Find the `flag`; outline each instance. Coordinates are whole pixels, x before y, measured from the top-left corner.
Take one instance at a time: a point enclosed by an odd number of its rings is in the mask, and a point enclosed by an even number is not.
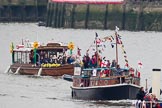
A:
[[[126,62],[125,67],[127,67],[128,69],[129,65],[128,62]]]
[[[96,37],[97,39],[98,35],[96,32]]]
[[[10,46],[10,53],[13,53],[14,46],[13,43],[13,41]]]
[[[116,25],[115,30],[117,33],[119,30],[119,29]]]
[[[138,61],[138,66],[139,68],[143,68],[143,65],[141,61]]]
[[[101,44],[101,40],[100,39],[96,39],[96,43],[97,45]]]
[[[114,48],[114,44],[112,43],[111,42],[111,47]]]
[[[22,48],[24,48],[24,45],[16,45],[16,47],[17,49]]]

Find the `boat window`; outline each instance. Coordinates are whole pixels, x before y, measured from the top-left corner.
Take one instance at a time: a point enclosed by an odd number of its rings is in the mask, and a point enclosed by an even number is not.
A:
[[[92,74],[91,70],[85,70],[87,71],[82,71],[82,76],[90,77]]]
[[[29,61],[29,52],[24,52],[18,51],[20,52],[14,52],[14,62],[17,63],[29,63],[30,59]]]

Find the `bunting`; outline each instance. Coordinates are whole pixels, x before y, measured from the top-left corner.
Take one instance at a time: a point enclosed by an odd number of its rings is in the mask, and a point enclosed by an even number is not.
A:
[[[114,35],[107,36],[103,38],[99,38],[98,34],[96,32],[96,38],[95,39],[88,49],[87,51],[88,53],[91,47],[92,49],[92,51],[96,51],[96,49],[97,48],[93,47],[97,45],[98,49],[98,51],[101,55],[104,50],[105,47],[106,49],[106,44],[105,46],[104,42],[110,42],[111,47],[112,47],[113,49],[116,44],[117,43],[120,47],[122,51],[123,56],[125,60],[125,66],[128,67],[129,67],[129,65],[126,53],[122,40],[122,36],[121,36],[118,34],[117,34],[113,36]],[[115,39],[116,37],[116,41]],[[118,28],[117,29],[118,31]]]

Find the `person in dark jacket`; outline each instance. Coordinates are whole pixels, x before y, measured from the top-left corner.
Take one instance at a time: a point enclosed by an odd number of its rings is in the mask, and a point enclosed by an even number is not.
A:
[[[145,92],[143,87],[141,87],[139,91],[136,95],[137,103],[136,102],[137,106],[136,104],[137,108],[142,108],[144,107],[145,108],[142,103],[143,103],[144,98],[146,94],[146,92]],[[141,106],[142,104],[142,107]]]
[[[145,94],[146,96],[146,92],[145,92],[143,87],[142,86],[136,96],[137,99],[143,101],[144,99]]]

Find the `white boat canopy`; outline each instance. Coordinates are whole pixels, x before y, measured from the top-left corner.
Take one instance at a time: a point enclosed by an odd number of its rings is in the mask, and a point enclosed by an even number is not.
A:
[[[33,49],[31,48],[18,48],[20,49],[15,49],[12,51],[21,52],[29,52]]]
[[[79,4],[121,4],[125,1],[123,0],[51,0],[52,2],[65,3]]]

